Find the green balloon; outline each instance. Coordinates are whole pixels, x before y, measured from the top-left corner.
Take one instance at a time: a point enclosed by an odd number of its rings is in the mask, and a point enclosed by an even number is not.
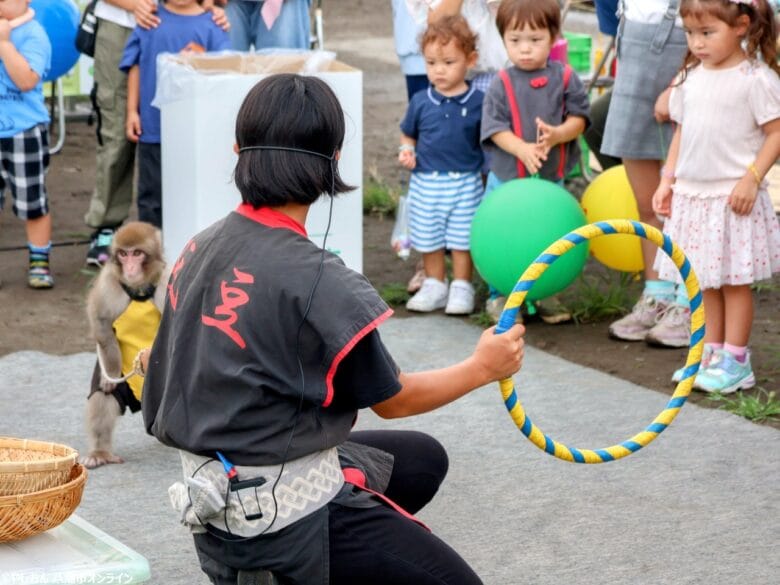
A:
[[[493,191],[483,200],[473,219],[471,230],[471,252],[475,266],[485,281],[504,295],[509,295],[524,271],[548,246],[570,232],[586,224],[585,216],[577,200],[562,187],[549,181],[535,178],[511,180]],[[587,241],[575,247],[555,261],[533,285],[526,298],[531,301],[546,298],[566,288],[580,274],[588,256]]]

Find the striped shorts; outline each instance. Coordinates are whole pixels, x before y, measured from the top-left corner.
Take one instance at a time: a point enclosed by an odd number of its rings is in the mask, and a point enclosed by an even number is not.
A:
[[[49,163],[48,131],[44,125],[38,125],[11,137],[0,138],[0,211],[3,207],[5,189],[6,185],[11,192],[13,201],[13,210],[16,216],[23,220],[36,219],[48,214],[48,201],[45,186],[45,176]]]
[[[469,250],[470,230],[473,217],[482,199],[483,189],[481,175],[478,171],[466,173],[447,172],[411,173],[408,200],[411,243],[416,250],[422,253],[432,252],[445,248],[453,250],[465,251]]]

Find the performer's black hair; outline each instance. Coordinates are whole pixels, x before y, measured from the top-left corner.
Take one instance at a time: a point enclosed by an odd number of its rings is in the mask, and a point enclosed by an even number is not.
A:
[[[343,111],[333,91],[321,80],[315,77],[292,74],[277,74],[264,78],[250,90],[239,110],[236,123],[235,138],[240,154],[234,172],[234,179],[243,201],[257,208],[263,206],[276,207],[290,203],[308,205],[313,203],[325,192],[335,195],[355,189],[342,181],[337,166],[329,161],[342,147],[345,134],[345,123]],[[255,148],[273,146],[278,148]]]

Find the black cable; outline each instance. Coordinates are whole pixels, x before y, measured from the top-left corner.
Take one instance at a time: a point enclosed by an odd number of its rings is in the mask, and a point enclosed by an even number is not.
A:
[[[300,335],[311,308],[314,296],[324,270],[327,238],[332,224],[333,206],[333,199],[335,195],[335,170],[336,160],[335,155],[330,157],[318,152],[295,148],[258,146],[240,148],[239,153],[248,150],[277,150],[298,151],[322,157],[330,161],[331,175],[331,182],[328,219],[323,239],[319,264],[316,275],[311,288],[304,311],[296,331],[295,351],[301,382],[299,399],[289,436],[283,455],[279,473],[271,487],[271,494],[274,507],[274,513],[270,523],[263,531],[255,536],[226,538],[209,529],[209,525],[203,523],[196,513],[196,517],[208,534],[224,542],[241,542],[254,539],[266,534],[274,524],[278,516],[278,502],[276,498],[276,489],[283,474],[289,452],[303,406],[305,395],[305,375],[300,354]],[[225,495],[225,502],[224,521],[227,533],[232,536],[227,520],[227,515],[230,487],[229,482]],[[208,463],[216,460],[212,458],[202,464],[193,472],[192,477],[204,466]],[[243,505],[239,497],[239,502]]]
[[[274,505],[274,514],[270,524],[259,535],[265,534],[273,525],[277,517],[278,507],[275,490],[283,474],[294,435],[302,409],[305,395],[305,377],[300,354],[300,335],[312,305],[313,298],[323,272],[326,249],[326,243],[332,220],[333,202],[335,187],[335,157],[330,157],[331,173],[331,183],[328,219],[322,245],[319,267],[309,294],[304,312],[296,332],[295,350],[297,363],[301,380],[301,389],[295,416],[283,457],[280,471],[271,488],[271,492]]]
[[[90,244],[90,240],[66,240],[59,242],[52,242],[50,246],[54,247],[73,246],[82,245]],[[25,245],[18,245],[14,246],[0,247],[0,252],[5,252],[27,250],[29,246]]]

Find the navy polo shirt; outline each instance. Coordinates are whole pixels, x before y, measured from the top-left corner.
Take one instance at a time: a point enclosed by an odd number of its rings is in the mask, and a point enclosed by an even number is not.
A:
[[[418,92],[413,96],[400,127],[403,134],[416,140],[416,163],[415,172],[478,172],[482,166],[483,156],[480,144],[480,126],[484,94],[472,86],[463,94],[448,97],[440,94],[430,85],[427,90]]]
[[[597,15],[599,31],[603,34],[616,37],[619,20],[617,15],[618,9],[618,0],[596,0],[595,4]]]

